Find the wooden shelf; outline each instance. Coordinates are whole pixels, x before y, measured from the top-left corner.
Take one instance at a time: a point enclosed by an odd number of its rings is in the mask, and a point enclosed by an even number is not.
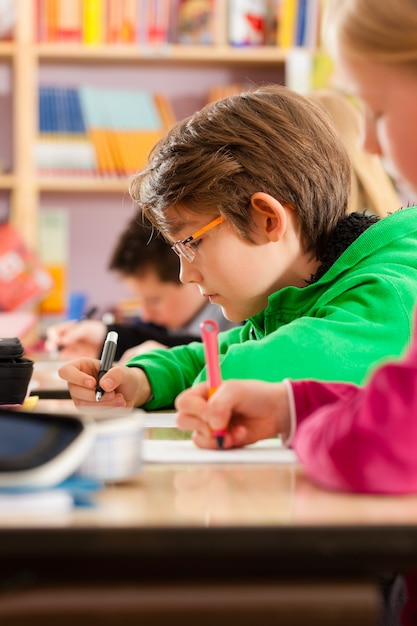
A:
[[[242,65],[254,64],[267,65],[283,64],[285,62],[286,50],[272,46],[246,47],[190,45],[143,46],[119,45],[89,46],[84,45],[36,44],[33,51],[40,61],[44,60],[55,63],[70,62],[76,60],[93,61],[97,63],[153,63],[176,63],[183,62],[189,64],[211,64],[222,63]]]

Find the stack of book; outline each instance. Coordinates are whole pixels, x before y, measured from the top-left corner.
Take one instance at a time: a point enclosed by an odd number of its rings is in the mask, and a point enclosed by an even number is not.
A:
[[[151,148],[175,121],[169,102],[162,96],[139,90],[121,90],[86,87],[75,88],[71,87],[41,86],[39,90],[39,133],[35,148],[35,157],[38,173],[42,175],[101,176],[125,177],[133,174],[144,167],[147,155]]]
[[[72,175],[90,175],[95,173],[97,169],[97,161],[93,144],[88,137],[78,89],[52,86],[40,86],[38,98],[39,116],[39,136],[35,146],[35,160],[38,173],[45,175],[51,175],[56,173]]]

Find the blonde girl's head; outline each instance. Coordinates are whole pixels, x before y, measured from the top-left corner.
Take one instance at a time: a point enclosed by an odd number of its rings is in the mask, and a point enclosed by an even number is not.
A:
[[[383,63],[401,64],[417,71],[417,0],[326,0],[326,9],[323,24],[324,38],[331,52],[337,54],[337,49],[341,48],[348,54]]]
[[[330,118],[338,134],[343,141],[348,153],[352,168],[352,184],[349,205],[349,212],[355,211],[359,212],[368,211],[376,215],[383,217],[399,208],[401,204],[401,200],[391,179],[386,172],[379,156],[370,154],[364,151],[361,146],[361,134],[362,120],[360,111],[356,103],[338,91],[329,89],[312,92],[308,98],[316,103]]]

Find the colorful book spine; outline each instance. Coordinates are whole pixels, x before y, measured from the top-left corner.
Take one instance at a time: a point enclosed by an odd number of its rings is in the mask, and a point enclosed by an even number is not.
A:
[[[137,20],[138,20],[137,12],[138,8],[137,4],[137,0],[108,0],[107,9],[107,20],[105,41],[108,43],[127,44],[131,44],[135,43],[136,39]]]
[[[121,36],[122,31],[123,13],[123,4],[121,0],[108,0],[107,13],[107,22],[106,31],[107,35],[106,39],[108,43],[119,43],[122,41]]]
[[[307,26],[306,19],[307,21],[307,5],[309,0],[298,0],[298,9],[296,18],[295,29],[295,40],[294,42],[295,46],[303,46],[304,44],[306,34]]]
[[[307,5],[305,37],[303,43],[304,46],[312,50],[318,50],[320,47],[320,27],[322,6],[322,0],[309,0]]]
[[[77,43],[81,42],[82,34],[82,30],[81,26],[82,22],[82,0],[58,0],[58,9],[56,31],[56,40],[60,42],[73,43]]]
[[[137,14],[137,0],[123,0],[123,15],[121,33],[121,43],[132,44],[136,42]]]
[[[279,47],[285,48],[289,48],[295,45],[296,28],[298,7],[298,0],[282,0],[280,8],[280,13],[277,31],[277,43]]]
[[[186,44],[231,45],[277,45],[284,48],[299,46],[316,48],[319,40],[318,29],[322,0],[33,0],[36,4],[35,35],[38,41],[57,42],[76,42],[88,45],[99,45],[103,44],[120,45],[162,46],[171,43]]]
[[[37,41],[44,42],[63,42],[68,43],[73,42],[77,43],[81,42],[82,28],[82,0],[36,0],[35,11],[35,37]]]
[[[46,41],[56,41],[56,37],[58,20],[58,0],[45,0],[46,26]]]
[[[106,20],[106,6],[103,0],[83,0],[82,8],[83,8],[82,18],[83,22],[83,43],[87,45],[97,45],[105,42],[104,27]]]

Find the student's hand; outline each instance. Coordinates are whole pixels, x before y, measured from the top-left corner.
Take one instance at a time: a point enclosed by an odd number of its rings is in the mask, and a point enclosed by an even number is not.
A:
[[[207,399],[208,387],[207,383],[201,383],[179,394],[175,403],[177,411],[177,424],[179,428],[193,432],[193,440],[198,447],[214,449],[218,447],[213,431],[225,429],[224,449],[246,445],[281,434],[287,435],[290,430],[290,420],[289,405],[286,386],[282,383],[268,383],[260,381],[240,380],[230,380],[222,383],[211,397]]]
[[[56,354],[59,359],[64,360],[73,359],[80,356],[97,357],[99,354],[104,341],[107,329],[106,325],[99,320],[84,320],[79,322],[69,321],[54,325],[47,329],[45,348],[48,352]]]
[[[129,368],[125,366],[115,365],[101,378],[100,386],[105,392],[98,404],[95,400],[95,393],[100,362],[98,359],[80,358],[68,362],[59,369],[59,375],[67,381],[70,394],[77,407],[99,406],[104,408],[117,407],[124,407],[129,408],[138,407],[145,403],[151,396],[151,390],[149,382],[143,370],[133,367]]]
[[[147,340],[137,346],[130,348],[124,352],[119,361],[119,364],[125,364],[134,357],[145,353],[151,350],[156,349],[168,349],[168,347],[156,341],[152,340]]]

